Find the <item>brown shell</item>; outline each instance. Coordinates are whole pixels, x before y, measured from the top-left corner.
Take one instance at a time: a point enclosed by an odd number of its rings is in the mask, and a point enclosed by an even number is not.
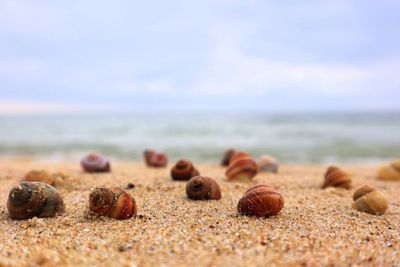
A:
[[[168,158],[166,154],[162,153],[158,153],[153,150],[152,150],[149,149],[144,151],[144,157],[146,165],[150,167],[164,167],[166,166],[168,162]]]
[[[188,180],[193,177],[196,176],[200,175],[198,170],[194,168],[193,164],[190,161],[182,159],[183,160],[180,160],[172,167],[171,172],[171,176],[173,180],[180,180],[180,181],[184,180]]]
[[[277,160],[274,158],[268,155],[264,155],[260,157],[258,161],[259,171],[261,172],[265,172],[278,173],[279,168],[279,164]]]
[[[239,213],[243,215],[262,217],[266,217],[278,214],[282,209],[284,205],[284,200],[283,196],[274,189],[266,185],[255,185],[247,190],[244,195],[239,201],[237,208]]]
[[[335,166],[330,166],[327,170],[325,174],[325,179],[323,185],[322,183],[322,188],[333,187],[339,187],[347,189],[351,189],[351,185],[352,181],[350,175],[343,171],[339,168]]]
[[[189,198],[195,200],[211,200],[209,199],[217,200],[221,199],[221,190],[218,184],[214,179],[207,177],[200,176],[196,176],[196,177],[191,178],[188,182],[186,186],[186,193],[188,197]]]
[[[128,219],[132,217],[137,215],[137,208],[135,200],[132,195],[128,192],[120,188],[116,187],[110,189],[98,187],[92,189],[89,195],[89,209],[93,212],[103,216],[107,216],[116,219],[121,220]]]
[[[22,182],[17,186],[13,187],[10,192],[7,203],[7,208],[12,218],[21,219],[27,219],[35,217],[53,217],[60,213],[64,210],[64,205],[61,196],[54,187],[51,186],[46,183],[38,182]]]
[[[82,169],[86,172],[110,172],[111,170],[110,164],[108,159],[105,157],[97,153],[91,153],[83,157],[81,161],[81,165]]]
[[[395,161],[386,166],[381,167],[378,171],[378,173],[377,178],[381,180],[392,181],[400,181],[400,160],[396,160],[398,161]]]
[[[221,161],[221,165],[224,166],[228,166],[232,157],[235,153],[235,150],[233,148],[229,148],[231,149],[228,149],[224,152],[223,157]]]
[[[229,181],[230,180],[245,180],[252,179],[257,174],[258,170],[258,166],[255,160],[250,157],[247,153],[243,152],[236,152],[232,157],[229,165],[225,173]]]
[[[373,187],[368,185],[364,185],[355,191],[353,198],[354,202],[353,203],[353,208],[359,211],[365,212],[376,215],[381,215],[385,213],[388,208],[388,202],[385,196],[381,192],[377,190]]]
[[[31,170],[23,176],[22,181],[35,182],[43,182],[53,186],[55,185],[55,180],[51,174],[44,170]]]

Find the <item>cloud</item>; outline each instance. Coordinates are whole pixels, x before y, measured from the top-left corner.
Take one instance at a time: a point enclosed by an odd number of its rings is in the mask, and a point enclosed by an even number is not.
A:
[[[210,62],[191,89],[193,93],[201,94],[220,95],[226,95],[257,94],[281,90],[296,91],[316,91],[325,94],[338,94],[359,89],[359,84],[363,82],[367,79],[367,71],[356,66],[338,65],[333,66],[315,63],[295,63],[288,61],[271,60],[267,58],[246,55],[244,53],[229,46],[222,46],[215,51]]]

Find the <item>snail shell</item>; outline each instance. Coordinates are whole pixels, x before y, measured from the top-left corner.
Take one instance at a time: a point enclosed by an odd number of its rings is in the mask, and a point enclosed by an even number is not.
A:
[[[228,166],[232,157],[235,153],[235,150],[233,148],[229,148],[231,149],[228,149],[224,152],[223,157],[221,163],[222,166]]]
[[[85,172],[110,172],[111,170],[110,164],[108,159],[105,157],[97,153],[91,153],[82,158],[81,162],[81,166]]]
[[[200,176],[196,176],[196,177],[191,178],[188,182],[186,186],[186,193],[188,197],[189,198],[195,200],[211,200],[209,199],[217,200],[221,199],[221,190],[218,184],[214,179],[207,177]]]
[[[247,153],[243,152],[236,152],[232,157],[230,161],[230,163],[226,171],[226,175],[229,181],[230,180],[244,180],[251,179],[257,174],[258,170],[258,166],[255,160],[252,159]]]
[[[354,201],[352,207],[359,211],[360,211],[376,215],[381,215],[385,213],[388,208],[388,202],[384,195],[379,191],[375,188],[369,185],[364,185],[355,191],[353,198]]]
[[[167,165],[168,161],[166,154],[162,153],[158,153],[153,150],[145,150],[144,153],[144,157],[146,165],[150,167],[164,167]]]
[[[103,216],[107,216],[115,219],[122,220],[130,218],[137,215],[137,208],[135,200],[132,195],[128,192],[120,188],[116,187],[110,189],[101,187],[91,189],[89,196],[89,207],[91,211],[98,214]]]
[[[322,188],[324,189],[328,187],[341,187],[346,189],[350,189],[351,187],[351,183],[352,181],[350,175],[343,171],[339,168],[335,166],[330,166],[327,170],[325,174],[325,179],[323,185],[322,183]]]
[[[46,183],[53,186],[55,185],[55,180],[53,176],[51,174],[44,170],[32,170],[27,173],[26,173],[22,179],[22,181],[35,182],[41,182]]]
[[[400,181],[400,160],[398,160],[391,163],[388,166],[384,166],[379,169],[378,172],[377,178],[381,180],[390,181]]]
[[[237,208],[239,213],[243,215],[262,217],[266,217],[278,214],[282,209],[284,205],[284,200],[283,196],[274,189],[266,185],[255,185],[250,188],[246,191],[244,195],[239,201]]]
[[[275,158],[268,155],[264,155],[260,157],[258,161],[259,170],[265,172],[278,173],[279,168],[279,164],[277,160]]]
[[[175,164],[171,170],[171,176],[173,180],[188,180],[193,177],[196,176],[200,175],[198,170],[194,168],[193,164],[190,161],[182,159],[183,160],[180,160]]]
[[[7,203],[7,208],[12,218],[21,219],[26,219],[35,217],[53,217],[64,210],[64,206],[62,198],[55,188],[45,183],[39,182],[22,182],[17,186],[13,187],[10,192]]]

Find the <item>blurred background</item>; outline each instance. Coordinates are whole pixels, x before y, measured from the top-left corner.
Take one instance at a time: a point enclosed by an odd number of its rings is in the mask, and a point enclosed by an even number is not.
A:
[[[246,150],[255,156],[270,154],[287,163],[375,163],[400,157],[400,1],[308,1],[304,2],[268,1],[135,1],[38,1],[0,0],[0,158],[27,157],[55,160],[77,159],[89,150],[102,152],[114,159],[140,160],[144,148],[166,151],[174,160],[183,157],[206,162],[219,160],[224,149],[230,147]]]

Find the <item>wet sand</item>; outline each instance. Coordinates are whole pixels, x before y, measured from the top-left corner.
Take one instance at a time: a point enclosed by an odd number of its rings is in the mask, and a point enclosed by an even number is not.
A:
[[[225,181],[223,166],[196,164],[202,175],[213,177],[220,183],[223,198],[219,201],[194,201],[186,199],[184,182],[173,182],[169,175],[170,168],[154,169],[145,167],[143,163],[120,162],[112,164],[113,172],[106,174],[84,174],[77,163],[51,163],[22,160],[4,161],[0,162],[0,266],[80,266],[84,265],[121,266],[229,266],[264,266],[268,265],[289,266],[345,265],[400,266],[400,183],[379,181],[374,178],[377,166],[342,166],[353,175],[353,189],[348,191],[343,189],[320,189],[326,166],[282,166],[279,174],[260,173],[251,183]],[[23,174],[32,169],[45,169],[51,171],[61,171],[69,176],[57,187],[65,202],[66,210],[60,217],[24,220],[10,220],[5,206],[10,188],[18,183]],[[125,188],[129,182],[136,186],[131,191],[138,205],[138,217],[121,221],[91,214],[88,210],[88,193],[92,186],[120,186]],[[254,183],[263,183],[273,186],[284,196],[285,206],[279,215],[268,218],[259,218],[239,216],[236,210],[237,203],[244,191]],[[386,215],[376,216],[356,211],[351,208],[352,196],[355,188],[366,183],[376,186],[387,195],[390,205]]]

